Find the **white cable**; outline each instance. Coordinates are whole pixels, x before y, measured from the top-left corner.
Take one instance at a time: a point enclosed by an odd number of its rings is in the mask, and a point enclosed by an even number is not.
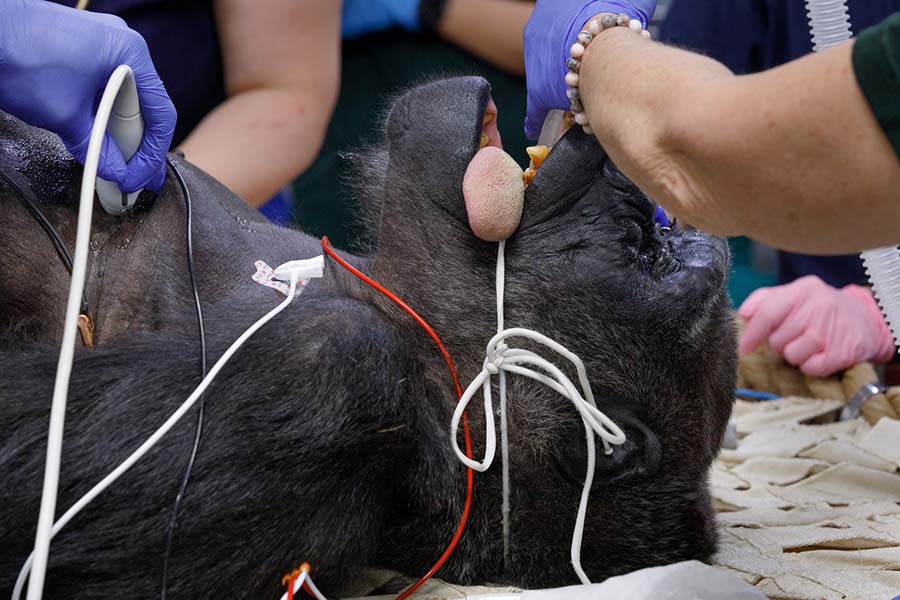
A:
[[[301,568],[300,574],[294,584],[293,594],[296,596],[299,592],[304,582],[306,582],[314,596],[318,600],[327,600],[327,599],[316,586],[308,572],[305,568]],[[282,596],[280,600],[287,600],[288,595],[286,591]]]
[[[507,389],[506,372],[501,370],[498,377],[500,400],[501,446],[502,496],[501,514],[502,518],[503,562],[504,568],[508,567],[510,560],[510,494],[508,428],[507,407]],[[503,331],[505,319],[504,314],[505,252],[505,239],[499,242],[496,270],[497,330],[498,334]]]
[[[109,80],[102,96],[92,128],[85,160],[81,187],[75,249],[61,345],[52,399],[43,487],[35,541],[33,574],[29,581],[27,599],[41,600],[48,560],[58,489],[67,395],[73,361],[81,302],[85,281],[94,195],[99,159],[107,124],[118,92],[126,78],[132,77],[132,70],[123,64],[115,70]]]
[[[245,342],[260,328],[286,308],[294,300],[298,286],[298,277],[295,271],[291,277],[288,295],[282,302],[257,321],[239,337],[232,344],[214,365],[207,375],[184,402],[159,429],[125,460],[67,510],[57,522],[52,525],[51,539],[61,530],[82,510],[126,472],[152,448],[190,409],[205,391],[225,365]],[[12,599],[18,600],[25,580],[32,571],[35,554],[33,552],[22,567],[13,592]],[[299,287],[305,287],[305,280]]]
[[[595,470],[595,435],[599,436],[607,454],[612,453],[612,445],[619,445],[627,441],[624,432],[597,407],[583,361],[562,345],[535,331],[522,328],[503,329],[503,306],[505,270],[505,243],[500,241],[496,272],[498,332],[488,343],[483,369],[467,387],[456,408],[451,423],[451,442],[454,453],[463,464],[482,473],[490,468],[496,452],[496,439],[491,392],[491,375],[500,374],[501,453],[504,462],[503,481],[504,556],[508,559],[509,539],[509,479],[507,455],[508,449],[505,373],[511,373],[531,378],[549,387],[572,402],[582,419],[585,428],[587,452],[587,466],[585,480],[572,537],[571,558],[575,571],[583,584],[591,583],[581,566],[580,553],[588,503]],[[465,410],[480,387],[483,393],[486,435],[484,459],[480,461],[469,459],[460,448],[457,436],[460,421]],[[567,360],[575,367],[580,387],[580,391],[566,374],[550,361],[533,352],[522,349],[509,348],[505,341],[514,337],[526,338],[549,348]],[[539,372],[524,365],[530,365],[544,372]]]

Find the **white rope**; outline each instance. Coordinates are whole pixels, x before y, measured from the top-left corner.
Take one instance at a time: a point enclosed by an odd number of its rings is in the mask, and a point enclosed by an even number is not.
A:
[[[621,428],[597,408],[584,364],[579,357],[560,344],[535,331],[522,328],[504,329],[504,318],[505,242],[500,241],[498,252],[496,276],[498,333],[488,342],[483,368],[466,389],[457,406],[451,422],[451,440],[453,451],[462,463],[479,472],[487,471],[493,463],[496,451],[496,437],[491,390],[491,376],[499,375],[501,435],[501,451],[503,467],[503,528],[504,560],[509,559],[509,482],[506,385],[506,373],[528,377],[552,389],[572,402],[582,419],[585,429],[587,453],[586,475],[572,538],[571,559],[576,573],[583,584],[590,584],[589,580],[581,566],[580,555],[587,509],[595,468],[595,435],[600,438],[606,454],[612,454],[612,446],[624,443],[626,438]],[[483,395],[486,433],[484,458],[480,461],[468,458],[459,446],[458,433],[460,419],[480,387]],[[529,339],[552,350],[575,367],[580,390],[565,373],[550,361],[531,351],[508,347],[507,340],[515,337]]]

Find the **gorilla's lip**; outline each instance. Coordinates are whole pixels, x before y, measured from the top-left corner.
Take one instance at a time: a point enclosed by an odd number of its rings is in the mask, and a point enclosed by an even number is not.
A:
[[[475,134],[468,147],[468,165],[481,148],[491,145],[502,149],[502,143],[497,125],[499,111],[492,97],[490,83],[480,78],[475,87],[477,96],[475,112],[466,118],[472,118],[471,124]],[[486,144],[481,141],[486,134],[488,140]]]
[[[481,132],[482,136],[486,136],[487,144],[480,143],[478,147],[484,147],[491,146],[503,149],[502,141],[498,127],[498,109],[492,97],[488,96],[487,104],[482,112],[482,125]]]

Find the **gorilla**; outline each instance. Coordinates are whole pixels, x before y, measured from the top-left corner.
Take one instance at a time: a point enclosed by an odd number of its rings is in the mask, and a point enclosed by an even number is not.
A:
[[[206,392],[204,437],[179,517],[169,572],[169,597],[279,597],[282,575],[306,560],[325,593],[338,594],[359,568],[386,567],[415,577],[424,573],[447,546],[464,504],[466,469],[451,452],[449,426],[457,398],[443,358],[418,325],[392,303],[327,257],[324,278],[311,282],[291,305],[247,342]],[[729,257],[724,240],[654,223],[654,204],[617,170],[594,139],[573,127],[556,145],[527,190],[521,224],[506,244],[506,325],[538,330],[583,358],[598,406],[624,430],[628,440],[607,456],[600,444],[582,551],[582,565],[593,581],[651,566],[710,557],[717,543],[706,478],[730,413],[735,377],[734,332],[724,285]],[[199,382],[200,358],[192,291],[185,263],[185,207],[181,189],[171,175],[155,201],[124,219],[95,211],[86,293],[95,321],[95,346],[78,349],[70,388],[58,506],[60,514],[133,451],[177,408]],[[383,144],[352,157],[372,234],[371,252],[344,258],[403,298],[440,334],[456,363],[463,385],[481,371],[485,344],[496,332],[495,275],[497,245],[478,240],[469,227],[461,187],[467,166],[478,150],[491,86],[479,77],[463,77],[422,84],[394,100],[386,119]],[[50,240],[9,185],[0,181],[0,396],[3,408],[0,430],[0,593],[7,596],[33,544],[42,480],[49,409],[69,275]],[[587,461],[582,420],[567,399],[527,378],[509,377],[510,560],[502,560],[500,468],[476,475],[472,511],[461,541],[438,576],[462,584],[493,582],[534,588],[576,583],[568,552]],[[49,598],[151,597],[160,593],[163,550],[174,497],[193,441],[194,423],[190,413],[152,451],[57,535],[52,546],[45,595]],[[211,365],[240,333],[284,298],[251,280],[256,260],[272,265],[322,254],[319,239],[267,223],[223,186],[173,154],[192,196],[194,255]],[[30,196],[72,248],[80,170],[55,137],[0,114],[0,168]],[[476,457],[484,453],[485,414],[469,408]]]

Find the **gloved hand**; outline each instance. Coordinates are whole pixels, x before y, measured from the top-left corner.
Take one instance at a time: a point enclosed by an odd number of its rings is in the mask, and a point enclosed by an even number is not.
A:
[[[566,62],[570,56],[569,51],[577,36],[591,17],[603,12],[620,13],[640,20],[645,28],[656,9],[656,0],[538,0],[524,31],[524,49],[527,91],[527,111],[525,125],[526,135],[531,139],[537,139],[548,111],[554,109],[569,110],[570,102],[566,95]]]
[[[146,43],[118,17],[76,10],[40,0],[4,0],[0,27],[0,108],[30,124],[57,133],[66,147],[77,160],[84,162],[96,106],[111,74],[119,64],[127,64],[133,69],[145,125],[143,141],[138,151],[126,164],[120,151],[108,135],[103,143],[98,172],[102,178],[118,183],[122,191],[129,192],[144,188],[159,191],[165,177],[165,158],[174,132],[176,111],[152,63]]]
[[[832,288],[816,276],[807,276],[785,285],[760,289],[751,294],[739,309],[738,314],[748,322],[738,348],[742,354],[749,354],[762,342],[767,341],[774,352],[783,356],[787,362],[798,366],[807,376],[824,377],[862,362],[888,362],[895,352],[892,336],[870,291],[863,287],[852,285],[839,289]]]
[[[417,31],[420,25],[419,20],[420,0],[344,0],[342,11],[342,37],[346,39],[357,37],[368,33],[385,30],[395,26],[399,26],[410,31]]]

